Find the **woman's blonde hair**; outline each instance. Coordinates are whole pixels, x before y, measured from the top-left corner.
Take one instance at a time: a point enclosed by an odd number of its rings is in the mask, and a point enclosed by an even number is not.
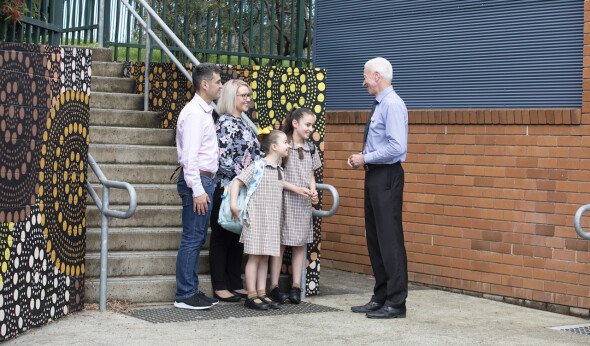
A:
[[[245,81],[237,79],[231,79],[224,85],[217,103],[218,109],[220,114],[228,114],[234,111],[236,107],[236,102],[237,94],[239,87],[244,86],[248,88],[250,94],[252,94],[252,90],[250,86]]]

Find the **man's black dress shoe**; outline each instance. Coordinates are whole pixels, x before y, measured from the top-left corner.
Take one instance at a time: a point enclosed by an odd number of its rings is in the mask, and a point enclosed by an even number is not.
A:
[[[278,287],[275,287],[275,288],[271,290],[269,294],[271,299],[276,302],[283,305],[288,297],[288,295],[280,291]]]
[[[381,308],[375,311],[366,313],[366,316],[369,318],[386,319],[391,318],[405,318],[406,316],[406,309],[404,308],[398,308],[386,306],[382,306]]]
[[[225,297],[225,298],[220,296],[214,292],[213,296],[220,301],[229,302],[238,302],[241,300],[241,296],[235,294],[229,297]]]
[[[380,308],[384,305],[375,301],[371,301],[366,304],[362,306],[355,306],[351,307],[352,312],[359,313],[366,313],[375,311],[380,309]]]
[[[254,301],[261,298],[257,297],[254,297],[252,298],[246,299],[245,304],[244,302],[245,307],[256,310],[267,310],[269,309],[269,305],[263,302],[259,303],[258,303]]]
[[[301,289],[298,287],[292,287],[288,296],[288,300],[289,299],[291,303],[296,304],[300,304],[301,300]]]

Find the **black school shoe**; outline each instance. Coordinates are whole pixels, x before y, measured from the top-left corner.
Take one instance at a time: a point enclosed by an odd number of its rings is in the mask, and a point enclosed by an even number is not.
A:
[[[273,301],[265,295],[259,297],[262,301],[268,305],[270,309],[279,309],[280,305],[278,302]]]
[[[275,288],[271,290],[269,294],[271,299],[275,302],[279,303],[280,304],[284,304],[288,297],[288,295],[280,291],[278,287],[275,287]]]
[[[292,287],[288,296],[288,300],[289,299],[291,303],[296,304],[300,304],[301,300],[301,289],[298,287]]]
[[[255,297],[247,299],[246,300],[244,304],[245,307],[255,310],[267,310],[269,309],[269,305],[265,303],[264,302],[260,303],[255,302],[256,299],[261,299],[258,297]]]

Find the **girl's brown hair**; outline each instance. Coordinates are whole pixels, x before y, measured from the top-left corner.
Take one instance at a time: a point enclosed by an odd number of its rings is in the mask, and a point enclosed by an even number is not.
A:
[[[300,121],[303,116],[307,114],[313,115],[312,111],[307,108],[292,108],[285,118],[285,123],[283,128],[283,132],[287,135],[289,142],[292,140],[294,129],[293,124],[293,120]]]

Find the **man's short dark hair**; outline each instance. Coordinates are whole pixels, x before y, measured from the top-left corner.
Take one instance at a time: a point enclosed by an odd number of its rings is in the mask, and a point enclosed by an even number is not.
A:
[[[211,63],[201,63],[194,68],[192,78],[193,76],[193,86],[194,90],[199,90],[201,81],[206,80],[211,80],[214,73],[221,74],[221,70],[219,66]]]

